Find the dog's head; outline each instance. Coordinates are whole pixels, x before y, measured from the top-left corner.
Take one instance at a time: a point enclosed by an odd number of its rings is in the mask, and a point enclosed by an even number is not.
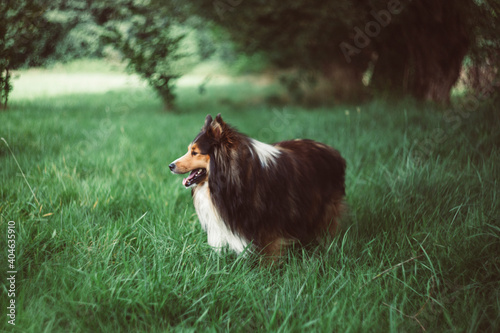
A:
[[[227,124],[223,121],[221,116],[219,113],[213,121],[211,115],[207,115],[204,126],[201,131],[189,145],[187,153],[170,164],[169,167],[172,173],[177,174],[184,174],[190,172],[189,176],[183,180],[183,185],[186,187],[192,187],[207,181],[210,167],[210,159],[214,152],[214,149],[220,144],[223,139],[224,134],[227,128]]]

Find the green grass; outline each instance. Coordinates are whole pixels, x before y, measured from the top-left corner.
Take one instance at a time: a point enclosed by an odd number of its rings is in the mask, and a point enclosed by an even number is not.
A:
[[[32,97],[27,89],[17,93],[8,110],[0,113],[0,135],[9,143],[0,142],[0,246],[2,253],[0,276],[5,282],[7,221],[16,221],[16,327],[9,326],[5,315],[8,298],[3,287],[0,302],[2,313],[0,327],[13,332],[225,331],[328,332],[394,332],[498,331],[500,327],[500,114],[497,107],[485,104],[452,126],[439,110],[409,101],[394,104],[375,101],[365,105],[307,110],[292,107],[275,109],[253,102],[270,91],[244,83],[209,88],[207,94],[200,97],[195,86],[178,88],[180,112],[166,114],[150,90],[138,86],[87,93],[54,93]],[[330,246],[298,248],[289,252],[278,267],[259,267],[253,257],[238,257],[229,253],[218,255],[211,251],[196,217],[189,191],[182,188],[180,176],[171,175],[166,166],[183,152],[201,127],[206,113],[222,113],[224,119],[249,135],[268,142],[299,137],[319,140],[338,148],[347,160],[347,200],[349,212],[343,221],[343,231]],[[424,150],[419,143],[427,142]]]

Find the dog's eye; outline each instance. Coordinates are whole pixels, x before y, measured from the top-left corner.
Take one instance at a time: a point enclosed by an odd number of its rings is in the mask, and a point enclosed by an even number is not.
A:
[[[196,156],[198,153],[194,151],[193,150],[191,154],[193,155],[191,156]]]

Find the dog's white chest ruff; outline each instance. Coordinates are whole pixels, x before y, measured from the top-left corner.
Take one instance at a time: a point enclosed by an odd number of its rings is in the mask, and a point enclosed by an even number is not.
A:
[[[216,251],[220,252],[225,246],[229,246],[229,248],[239,254],[244,251],[248,245],[248,241],[233,233],[226,225],[220,216],[210,197],[207,181],[194,190],[193,200],[196,211],[202,227],[207,232],[208,244],[213,247]]]

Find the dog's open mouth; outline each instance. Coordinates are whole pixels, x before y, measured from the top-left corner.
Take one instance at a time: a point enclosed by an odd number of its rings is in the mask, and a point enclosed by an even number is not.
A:
[[[182,182],[185,187],[189,187],[195,184],[198,184],[206,175],[207,174],[206,169],[196,169],[192,171],[191,171],[190,175],[186,178],[184,178]]]

